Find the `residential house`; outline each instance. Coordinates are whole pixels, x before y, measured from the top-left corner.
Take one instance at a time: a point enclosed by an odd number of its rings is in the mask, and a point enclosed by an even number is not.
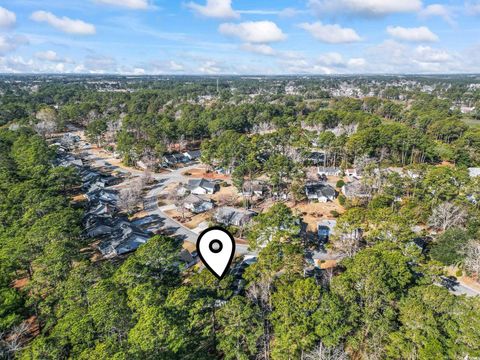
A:
[[[101,242],[98,247],[102,254],[106,257],[113,257],[131,252],[137,249],[141,245],[147,242],[150,237],[147,233],[139,229],[128,222],[124,221],[116,225],[109,238]]]
[[[262,197],[265,193],[267,189],[266,185],[263,183],[259,181],[245,181],[242,187],[242,195],[245,196],[249,197],[254,196]]]
[[[319,176],[325,175],[326,176],[340,176],[342,172],[342,171],[340,168],[336,167],[325,167],[321,166],[323,167],[318,167],[318,168],[317,172]]]
[[[213,202],[206,198],[198,195],[192,194],[191,194],[185,198],[183,202],[183,206],[187,209],[196,214],[205,212],[210,210],[214,207]]]
[[[335,200],[337,194],[334,188],[331,186],[322,182],[310,182],[305,185],[305,190],[308,200],[315,200],[326,203],[326,202]]]
[[[91,238],[95,238],[104,237],[110,234],[115,231],[115,229],[119,227],[123,224],[130,224],[127,220],[122,219],[118,219],[114,221],[111,219],[104,217],[98,217],[93,221],[92,221],[90,226],[85,229],[85,233]]]
[[[336,220],[321,220],[317,225],[317,229],[319,241],[322,244],[326,244],[329,240],[331,235],[334,235],[337,222]]]
[[[215,221],[220,224],[227,226],[235,226],[239,227],[244,225],[251,221],[252,218],[258,214],[253,211],[249,210],[237,209],[230,207],[223,207],[218,209],[214,217]]]
[[[172,155],[165,155],[163,158],[163,162],[165,166],[175,166],[177,163],[177,159]]]
[[[171,155],[175,158],[177,164],[181,163],[185,163],[189,161],[188,160],[184,155],[179,153],[176,153]]]
[[[345,174],[349,179],[350,181],[359,180],[363,177],[363,171],[356,168],[349,168],[351,169],[346,169]]]
[[[201,151],[199,150],[196,150],[192,151],[188,151],[183,153],[184,158],[187,159],[189,160],[187,161],[196,161],[200,159],[201,155]]]
[[[342,187],[342,191],[345,196],[350,199],[355,198],[367,198],[371,196],[371,191],[368,187],[357,180],[354,181],[346,184]]]
[[[116,191],[105,189],[97,189],[97,190],[90,192],[86,193],[87,200],[90,202],[100,201],[107,202],[111,204],[115,204],[118,200],[118,195]]]
[[[99,201],[96,206],[95,206],[91,208],[87,211],[87,215],[102,216],[106,216],[111,217],[115,214],[116,210],[114,206],[107,202]]]
[[[219,190],[219,185],[216,183],[206,179],[191,179],[193,180],[189,180],[187,187],[189,191],[193,194],[198,195],[213,194]]]

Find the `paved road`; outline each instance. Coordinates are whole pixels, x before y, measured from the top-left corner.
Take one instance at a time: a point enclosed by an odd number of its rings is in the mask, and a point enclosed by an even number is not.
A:
[[[448,289],[451,292],[456,295],[465,295],[468,297],[480,296],[480,291],[477,290],[465,284],[458,282],[458,280],[445,277],[442,277],[442,283],[441,285]]]

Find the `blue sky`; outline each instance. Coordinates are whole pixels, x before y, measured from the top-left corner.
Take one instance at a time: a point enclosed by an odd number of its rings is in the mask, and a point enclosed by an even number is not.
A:
[[[435,1],[419,0],[207,0],[177,1],[163,0],[0,0],[0,72],[5,73],[106,73],[139,74],[306,74],[395,73],[480,73],[480,0]]]

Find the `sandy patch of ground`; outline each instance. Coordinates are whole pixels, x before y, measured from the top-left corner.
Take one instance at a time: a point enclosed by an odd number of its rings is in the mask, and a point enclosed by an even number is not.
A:
[[[81,194],[77,195],[73,197],[72,196],[72,201],[76,203],[85,201],[86,199],[85,195],[84,194]]]
[[[190,229],[195,229],[201,223],[210,219],[211,215],[210,213],[206,212],[207,213],[198,214],[192,217],[190,221],[186,222],[184,225]]]
[[[13,288],[18,289],[22,289],[27,285],[29,281],[27,277],[24,278],[18,279],[16,279],[13,283]]]
[[[145,217],[148,216],[148,213],[144,211],[139,211],[141,212],[138,212],[131,216],[131,220],[140,219]]]
[[[231,186],[221,187],[220,186],[220,191],[210,196],[210,198],[216,202],[221,204],[226,203],[229,205],[234,205],[239,199],[240,201],[240,195],[237,189],[232,184]]]
[[[191,252],[196,251],[196,245],[189,242],[185,242],[187,241],[183,242],[183,243],[182,247],[187,250],[191,253]]]
[[[337,261],[335,260],[326,260],[322,262],[319,262],[319,267],[322,269],[326,269],[335,268],[337,265]]]
[[[317,223],[322,220],[328,219],[332,219],[333,217],[331,213],[332,211],[336,211],[340,214],[345,211],[343,207],[338,203],[338,199],[333,202],[324,203],[314,202],[306,202],[300,203],[294,206],[290,201],[285,204],[295,211],[301,214],[304,222],[308,225],[307,230],[316,232],[317,227]]]
[[[223,180],[227,181],[230,180],[230,176],[222,174],[219,174],[215,172],[207,172],[206,168],[199,167],[199,168],[190,169],[184,173],[182,174],[186,176],[190,176],[193,178],[202,178],[218,180]],[[186,175],[186,173],[190,174],[191,175]]]

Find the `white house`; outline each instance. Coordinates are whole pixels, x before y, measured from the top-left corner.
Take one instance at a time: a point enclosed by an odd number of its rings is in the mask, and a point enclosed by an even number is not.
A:
[[[340,168],[336,167],[318,167],[317,173],[321,176],[323,175],[328,176],[340,176],[342,171],[341,170]]]
[[[204,179],[192,179],[194,180],[189,180],[187,187],[190,191],[192,194],[199,195],[213,194],[219,190],[219,185],[211,181]]]
[[[203,197],[197,195],[191,194],[184,199],[184,207],[189,210],[193,213],[202,213],[211,210],[213,207],[213,202]]]
[[[329,201],[333,201],[336,197],[336,193],[335,189],[331,186],[327,184],[320,182],[312,182],[306,184],[305,189],[306,195],[309,200],[316,200],[320,202],[324,202],[325,203]]]

